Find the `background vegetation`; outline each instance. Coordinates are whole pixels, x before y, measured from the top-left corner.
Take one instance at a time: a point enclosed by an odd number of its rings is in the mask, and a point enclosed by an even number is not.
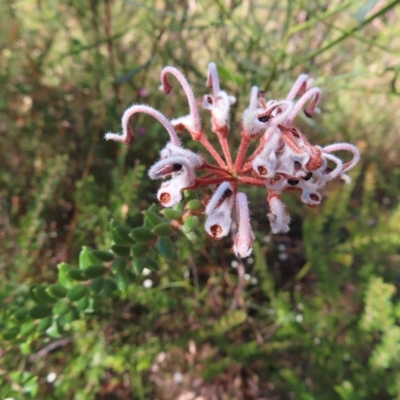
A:
[[[215,399],[322,400],[400,399],[400,194],[400,117],[400,16],[397,1],[317,0],[274,1],[226,0],[87,0],[7,0],[0,4],[0,131],[1,135],[0,180],[0,332],[0,397],[18,399]],[[145,226],[145,230],[181,215],[160,215],[155,196],[157,184],[146,179],[146,169],[153,163],[167,138],[161,126],[145,116],[134,121],[138,135],[130,147],[103,141],[105,131],[118,131],[121,112],[132,103],[148,103],[172,117],[184,114],[187,106],[180,90],[167,99],[158,89],[160,71],[164,65],[173,65],[183,70],[199,96],[205,93],[205,77],[208,61],[217,62],[223,87],[239,99],[232,117],[231,145],[239,143],[240,114],[246,106],[251,85],[256,84],[274,98],[283,97],[299,73],[308,72],[324,90],[321,115],[311,121],[296,120],[312,141],[322,145],[342,140],[357,144],[362,152],[362,164],[352,173],[353,183],[331,182],[319,209],[308,209],[293,195],[285,198],[293,223],[288,235],[270,234],[264,190],[248,191],[257,238],[253,256],[242,262],[235,259],[230,238],[220,243],[211,243],[202,230],[202,216],[181,232],[162,231],[156,247],[135,243],[127,234],[132,228]],[[89,249],[109,250],[112,244],[115,255]]]

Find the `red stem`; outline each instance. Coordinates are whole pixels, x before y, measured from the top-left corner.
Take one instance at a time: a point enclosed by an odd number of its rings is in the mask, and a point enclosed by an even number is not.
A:
[[[215,160],[219,165],[221,168],[226,169],[227,165],[226,164],[220,156],[216,150],[208,140],[204,134],[202,134],[198,141],[207,149],[210,154]]]
[[[201,170],[203,169],[212,170],[216,170],[222,172],[229,173],[229,172],[226,168],[222,168],[218,166],[211,164],[205,161],[204,161],[202,166],[197,169]]]
[[[221,183],[225,181],[233,180],[235,179],[231,177],[221,178],[213,178],[207,179],[197,178],[196,181],[195,185],[190,188],[193,189],[194,189],[200,186],[208,185],[212,184]]]
[[[242,135],[242,138],[238,152],[235,162],[234,168],[236,171],[240,171],[241,167],[242,168],[246,152],[251,141],[247,136]]]
[[[218,170],[214,170],[216,169],[210,168],[205,167],[201,170],[208,171],[213,175],[217,175],[231,177],[231,175],[226,171]]]
[[[219,140],[223,151],[225,159],[228,165],[228,168],[231,169],[233,168],[233,164],[231,155],[227,139],[226,137],[219,134],[218,135]]]
[[[248,174],[248,173],[252,172],[253,168],[251,167],[246,167],[248,168],[243,168],[241,172],[240,173],[244,175]]]
[[[240,176],[239,179],[239,181],[243,183],[247,183],[253,185],[261,186],[265,186],[265,181],[263,180],[258,179],[250,177],[242,176]]]
[[[264,136],[263,136],[260,141],[260,143],[256,150],[253,152],[245,162],[243,167],[244,169],[248,169],[251,165],[251,163],[256,156],[261,152],[265,144],[266,140]]]

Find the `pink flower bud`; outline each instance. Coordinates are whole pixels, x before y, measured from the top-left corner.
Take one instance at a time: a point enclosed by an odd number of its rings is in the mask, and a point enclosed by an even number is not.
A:
[[[271,212],[267,215],[270,221],[271,229],[274,234],[281,232],[288,232],[289,230],[290,217],[286,211],[284,205],[280,199],[280,196],[275,193],[276,192],[271,191],[268,196],[268,200]]]
[[[237,257],[242,258],[248,257],[252,251],[252,245],[255,238],[254,234],[251,227],[247,197],[244,193],[239,192],[236,196],[236,215],[238,227],[238,232],[234,244],[233,249]]]
[[[193,174],[188,173],[188,169],[184,168],[181,172],[176,174],[172,179],[168,181],[163,183],[157,193],[157,197],[163,206],[169,208],[174,206],[179,203],[182,199],[182,190],[183,190],[193,185]]]
[[[204,162],[203,158],[199,155],[191,151],[180,146],[177,146],[170,142],[165,146],[165,147],[160,153],[161,158],[165,158],[175,156],[179,156],[184,157],[193,169],[198,168],[202,166]]]
[[[229,232],[232,220],[231,214],[233,206],[233,193],[231,185],[229,182],[223,182],[218,188],[213,195],[206,207],[205,214],[206,212],[207,218],[205,224],[205,228],[208,234],[214,239],[220,239],[228,234]]]
[[[230,106],[236,102],[236,98],[228,95],[225,91],[220,91],[216,96],[204,95],[202,104],[204,109],[211,111],[212,115],[212,127],[213,131],[218,132],[224,132],[228,130],[229,126],[229,120]]]
[[[164,178],[171,175],[175,176],[181,173],[184,168],[186,173],[190,176],[190,180],[193,184],[195,179],[194,172],[188,161],[184,157],[176,156],[166,158],[162,159],[155,163],[149,170],[148,174],[151,179],[159,179]]]

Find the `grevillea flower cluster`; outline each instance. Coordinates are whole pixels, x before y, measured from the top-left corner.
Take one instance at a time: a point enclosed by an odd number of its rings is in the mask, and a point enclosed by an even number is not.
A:
[[[328,181],[340,178],[349,184],[350,178],[346,173],[358,163],[360,156],[356,147],[347,143],[337,143],[323,147],[311,144],[300,130],[292,122],[301,111],[310,118],[320,111],[317,107],[321,97],[321,89],[313,86],[313,80],[305,74],[299,76],[285,99],[267,101],[264,93],[255,86],[251,89],[249,107],[244,111],[240,128],[241,141],[234,160],[228,141],[230,109],[237,99],[221,90],[216,65],[210,62],[206,84],[213,91],[202,98],[201,107],[211,113],[211,129],[218,138],[222,152],[218,151],[209,141],[202,127],[198,103],[188,82],[182,73],[174,67],[168,66],[161,71],[161,88],[166,95],[172,91],[171,74],[178,80],[186,94],[190,110],[189,114],[169,121],[163,114],[147,105],[132,105],[122,115],[122,134],[107,133],[104,138],[128,144],[132,141],[134,134],[129,122],[133,114],[146,113],[155,118],[165,127],[170,139],[160,153],[160,158],[148,171],[150,179],[164,179],[157,194],[158,199],[164,207],[172,207],[181,202],[184,190],[193,190],[205,186],[212,186],[213,194],[205,202],[205,230],[213,239],[218,240],[228,235],[233,219],[238,227],[233,248],[236,255],[242,258],[250,255],[254,238],[250,222],[250,213],[246,194],[237,190],[244,185],[267,187],[269,210],[268,216],[273,234],[289,230],[290,218],[281,199],[282,192],[293,190],[299,191],[303,202],[310,206],[318,206],[323,198],[319,191]],[[194,141],[201,143],[215,162],[210,164],[203,156],[183,147],[178,134],[187,130]],[[352,153],[352,159],[345,163],[333,153],[342,150]],[[247,152],[252,142],[256,143],[254,152],[246,157]]]

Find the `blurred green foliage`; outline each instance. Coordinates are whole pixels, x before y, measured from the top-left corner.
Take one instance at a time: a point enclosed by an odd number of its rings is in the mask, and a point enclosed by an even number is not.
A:
[[[2,156],[0,160],[0,397],[19,399],[280,399],[321,400],[400,399],[400,254],[400,174],[399,111],[400,31],[398,1],[271,1],[230,0],[146,1],[116,0],[62,1],[7,0],[0,4],[0,127]],[[148,103],[172,117],[186,113],[185,97],[178,91],[167,99],[158,90],[158,75],[165,64],[182,69],[198,93],[203,95],[206,68],[209,61],[217,62],[223,87],[238,97],[231,124],[238,127],[251,85],[257,84],[272,97],[283,96],[299,72],[308,72],[324,90],[321,117],[297,122],[312,140],[321,145],[341,140],[356,143],[364,155],[350,186],[331,184],[322,207],[310,210],[293,197],[285,198],[293,221],[290,233],[272,237],[267,223],[265,194],[259,188],[248,192],[257,239],[253,257],[241,262],[234,259],[229,240],[213,244],[204,233],[197,198],[188,196],[189,206],[160,212],[155,203],[156,186],[146,178],[146,169],[154,162],[167,137],[161,126],[145,116],[136,117],[134,130],[140,133],[129,148],[102,140],[106,131],[118,131],[121,112],[131,103]],[[231,146],[239,144],[239,129],[232,129]]]

